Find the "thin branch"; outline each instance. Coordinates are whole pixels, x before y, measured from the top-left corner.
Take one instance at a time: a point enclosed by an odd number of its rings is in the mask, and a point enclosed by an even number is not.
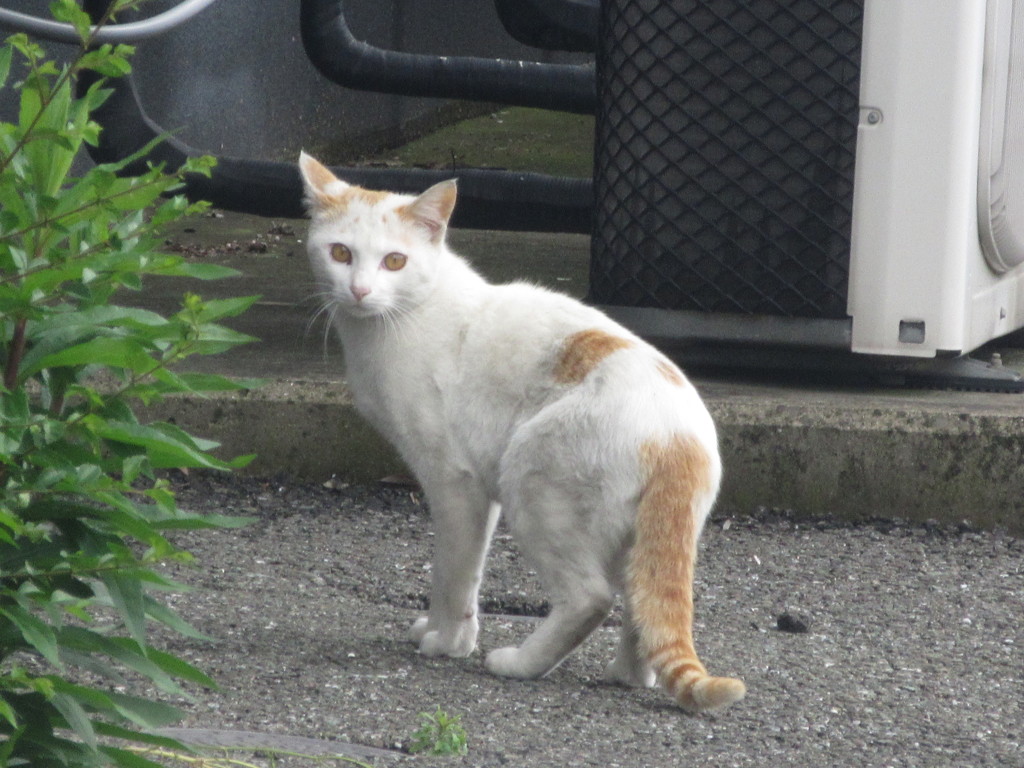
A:
[[[8,155],[0,158],[0,173],[6,170],[13,158],[25,147],[43,114],[52,102],[52,95],[58,91],[71,79],[77,76],[80,71],[79,63],[84,56],[94,44],[97,31],[112,20],[116,4],[112,3],[105,11],[98,22],[91,29],[89,36],[82,41],[79,52],[74,60],[59,76],[47,93],[43,93],[40,108],[19,140]],[[35,58],[29,57],[29,63],[32,73],[38,75]],[[132,7],[130,3],[124,7]]]
[[[19,374],[20,365],[24,355],[26,346],[26,332],[27,318],[22,317],[16,321],[8,353],[6,366],[3,378],[5,388],[10,391],[17,385]]]
[[[108,202],[114,200],[123,195],[138,191],[143,186],[137,186],[123,192],[85,204],[54,219],[44,219],[20,230],[3,236],[0,240],[12,239],[16,237],[21,237],[43,227],[48,227],[59,222],[64,218],[87,210],[102,202]],[[52,268],[52,264],[48,262],[19,273],[0,277],[0,286],[21,280],[37,272]],[[107,246],[107,242],[101,242],[83,251],[74,254],[68,257],[64,263],[72,262],[89,256],[101,250]],[[158,228],[150,222],[141,226],[132,236],[144,236],[152,233]],[[144,185],[149,186],[158,184],[163,180],[155,180]]]

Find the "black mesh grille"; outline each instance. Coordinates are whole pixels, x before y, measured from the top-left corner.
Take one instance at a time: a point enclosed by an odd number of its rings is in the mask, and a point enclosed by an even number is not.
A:
[[[605,0],[598,63],[599,98],[595,168],[596,225],[591,266],[591,298],[599,303],[721,312],[755,313],[804,317],[845,317],[858,98],[862,0]]]

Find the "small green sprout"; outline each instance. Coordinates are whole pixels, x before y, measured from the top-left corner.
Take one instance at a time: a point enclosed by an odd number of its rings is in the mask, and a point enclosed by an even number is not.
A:
[[[413,734],[409,751],[414,754],[423,753],[435,756],[445,756],[464,755],[468,753],[467,734],[460,722],[461,715],[450,716],[438,706],[433,714],[423,712],[419,714],[421,725]]]

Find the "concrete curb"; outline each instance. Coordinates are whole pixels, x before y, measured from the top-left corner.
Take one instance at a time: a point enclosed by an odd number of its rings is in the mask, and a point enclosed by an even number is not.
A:
[[[1001,526],[1019,533],[1024,532],[1022,509],[1022,451],[1024,447],[1024,415],[988,414],[967,410],[943,411],[888,406],[862,410],[841,404],[830,408],[799,405],[760,407],[714,400],[709,403],[719,426],[722,453],[726,471],[719,508],[723,511],[747,512],[760,505],[790,509],[813,516],[832,515],[854,519],[881,516],[958,523],[965,520],[979,527]]]
[[[978,396],[1004,399],[1006,408],[930,406],[911,407],[900,397],[865,404],[862,397],[836,396],[834,405],[754,386],[740,394],[735,385],[702,384],[701,388],[718,425],[725,473],[718,513],[745,514],[760,506],[790,509],[801,515],[858,518],[889,516],[991,527],[1000,526],[1018,534],[1024,533],[1024,409],[1013,395]],[[405,470],[393,450],[362,421],[340,381],[274,381],[261,389],[206,398],[176,397],[149,409],[146,417],[172,421],[192,433],[220,441],[222,456],[257,453],[247,472],[271,476],[281,472],[308,481],[374,482]]]
[[[747,513],[760,506],[790,509],[802,515],[887,516],[1001,527],[1024,534],[1024,395],[803,385],[781,386],[759,381],[695,379],[718,424],[726,476],[718,508],[721,513]],[[199,398],[174,398],[149,410],[149,417],[172,420],[192,433],[220,441],[224,455],[259,454],[248,471],[269,476],[282,473],[313,481],[371,482],[403,470],[395,454],[356,414],[341,377],[341,355],[333,341],[324,344],[323,331],[308,328],[317,306],[308,300],[313,290],[301,242],[304,222],[273,228],[290,234],[263,237],[264,247],[253,254],[237,247],[272,224],[255,216],[228,215],[185,222],[173,236],[179,243],[200,247],[204,257],[239,269],[240,277],[197,286],[169,279],[148,285],[140,301],[156,311],[174,312],[184,290],[197,290],[205,296],[262,294],[262,299],[234,325],[262,341],[212,358],[188,361],[193,369],[244,377],[263,377],[271,380],[263,389]],[[457,251],[469,257],[488,278],[498,282],[525,278],[578,296],[586,295],[590,239],[579,235],[454,231],[451,238]],[[1005,365],[1024,369],[1024,352],[1000,349]]]
[[[225,458],[256,453],[256,457],[246,469],[247,473],[268,476],[283,473],[303,480],[323,482],[332,478],[351,483],[369,483],[403,471],[401,462],[394,451],[357,414],[342,382],[274,381],[259,389],[200,398],[191,396],[172,397],[143,411],[143,418],[170,421],[187,431],[220,442],[217,454]]]

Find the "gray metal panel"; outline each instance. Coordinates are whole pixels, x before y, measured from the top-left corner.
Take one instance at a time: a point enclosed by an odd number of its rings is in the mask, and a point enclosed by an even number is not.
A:
[[[1002,273],[1024,262],[1024,4],[1015,0],[989,0],[986,24],[986,46],[982,101],[979,170],[979,225],[985,257],[994,271]]]
[[[357,92],[340,87],[323,78],[307,60],[300,38],[298,0],[218,0],[191,20],[164,35],[140,42],[134,61],[135,79],[145,110],[154,121],[191,146],[210,153],[245,159],[294,161],[300,148],[318,152],[328,161],[340,161],[352,150],[358,152],[399,141],[407,128],[417,131],[463,107],[454,102]],[[492,3],[475,0],[346,0],[346,11],[356,36],[387,49],[443,55],[487,56],[544,61],[586,61],[586,56],[541,52],[517,43],[503,29]],[[3,0],[4,8],[45,17],[47,4],[34,0]],[[124,14],[123,21],[150,17],[175,6],[179,0],[153,0],[136,15]],[[0,116],[16,114],[16,95],[9,88],[0,93]],[[46,43],[44,47],[55,56],[66,57],[75,49],[67,44]]]

